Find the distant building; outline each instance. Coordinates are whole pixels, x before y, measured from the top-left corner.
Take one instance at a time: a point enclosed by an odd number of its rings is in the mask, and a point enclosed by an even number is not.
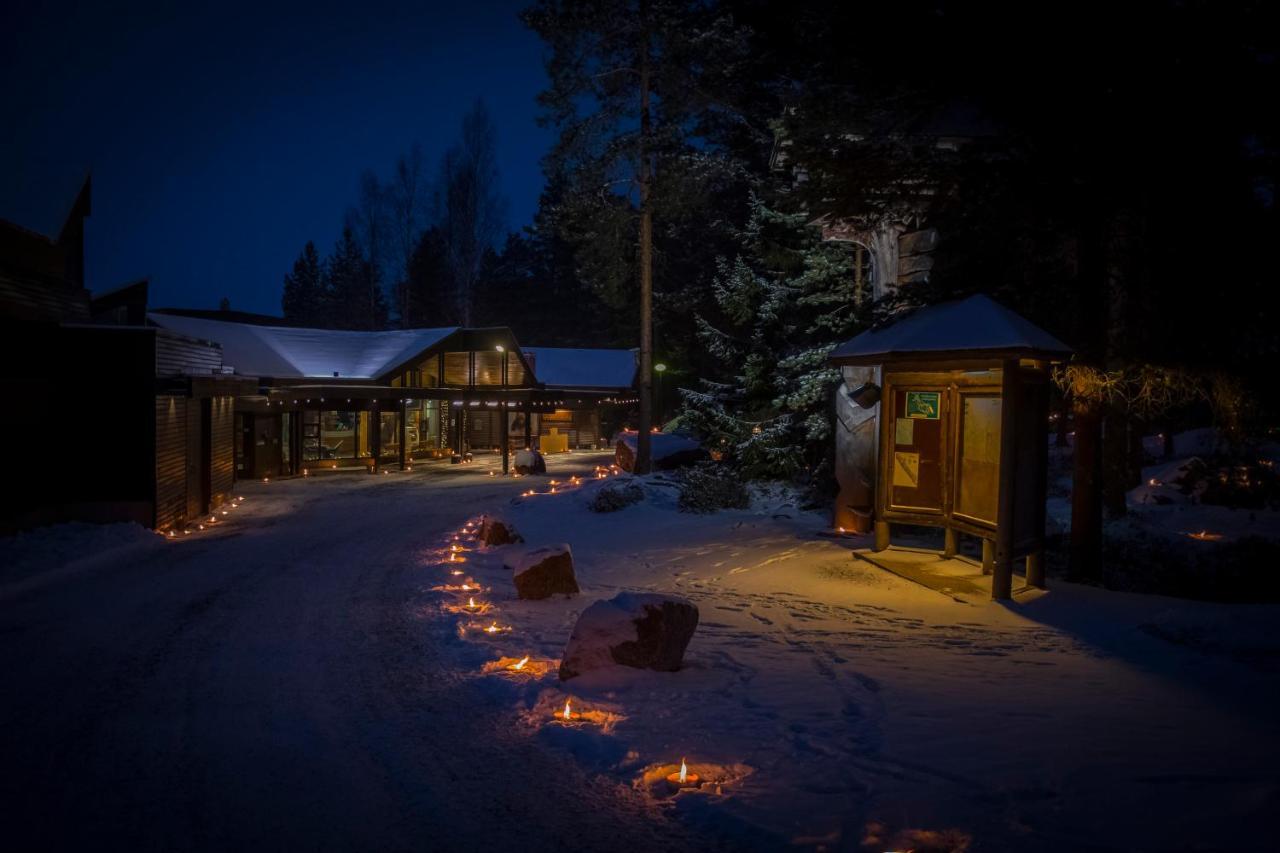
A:
[[[0,492],[0,531],[70,520],[131,521],[158,528],[177,526],[211,511],[229,495],[233,483],[231,435],[233,404],[239,378],[223,376],[220,348],[145,323],[146,282],[138,282],[94,300],[84,286],[84,221],[91,211],[91,182],[86,178],[55,238],[0,218],[0,394],[9,402],[0,429],[0,440],[8,450],[6,488]]]
[[[600,446],[602,408],[628,408],[634,403],[635,355],[631,350],[523,349],[508,328],[451,328],[362,332],[292,327],[279,318],[228,310],[148,309],[148,283],[142,280],[92,298],[84,286],[84,220],[90,213],[90,182],[86,180],[55,238],[0,219],[0,393],[7,402],[0,438],[7,451],[6,486],[0,493],[0,532],[64,521],[132,521],[164,531],[196,525],[230,496],[236,479],[297,475],[305,469],[409,467],[416,458],[463,458],[472,451],[508,453],[514,447],[540,446],[544,453]]]

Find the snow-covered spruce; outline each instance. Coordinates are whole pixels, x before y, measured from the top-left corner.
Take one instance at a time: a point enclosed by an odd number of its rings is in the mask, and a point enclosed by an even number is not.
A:
[[[562,657],[559,674],[561,680],[568,680],[589,671],[615,665],[672,672],[680,669],[685,651],[697,627],[699,616],[698,608],[687,599],[671,595],[623,592],[611,599],[595,602],[579,616]]]

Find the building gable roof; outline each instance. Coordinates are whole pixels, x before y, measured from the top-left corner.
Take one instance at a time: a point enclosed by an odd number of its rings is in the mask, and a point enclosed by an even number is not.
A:
[[[457,331],[457,327],[380,331],[355,331],[264,326],[166,314],[149,313],[149,320],[159,326],[193,338],[217,342],[222,346],[224,363],[243,375],[285,378],[330,378],[377,379]]]
[[[984,295],[978,294],[964,299],[924,307],[891,324],[864,332],[836,347],[829,358],[836,364],[878,363],[895,358],[918,358],[932,356],[989,356],[1066,358],[1072,350],[1053,336],[1016,313]]]

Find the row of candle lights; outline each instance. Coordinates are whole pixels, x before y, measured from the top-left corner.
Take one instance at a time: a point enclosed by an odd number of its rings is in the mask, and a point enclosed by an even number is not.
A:
[[[206,521],[197,522],[194,526],[188,524],[180,531],[170,529],[161,534],[168,539],[176,539],[179,535],[186,536],[209,529],[221,523],[219,516],[226,517],[230,511],[238,508],[245,499],[243,496],[236,496],[223,504],[221,508],[209,516]]]
[[[468,520],[460,531],[453,536],[448,549],[447,563],[454,563],[466,560],[461,554],[468,550],[462,543],[475,541],[479,534],[478,523]],[[484,601],[477,601],[472,592],[484,590],[469,577],[457,587],[457,591],[468,593],[467,602],[458,609],[465,612],[482,613],[497,610],[496,606]],[[689,771],[686,761],[682,756],[679,771],[674,771],[665,777],[669,787],[675,790],[699,786],[701,780],[698,774]],[[563,708],[557,708],[551,719],[552,724],[567,725],[578,725],[588,722],[581,710],[575,710],[571,696],[566,698]],[[531,656],[526,654],[514,663],[507,664],[504,670],[514,673],[525,673],[530,671]],[[500,626],[495,619],[489,625],[481,629],[485,634],[511,633],[512,626]],[[598,465],[595,472],[599,477],[608,476],[609,469]],[[450,574],[455,578],[465,573],[460,569],[450,567]],[[579,485],[581,479],[575,476],[570,478],[570,484]],[[552,492],[559,482],[552,480]],[[610,466],[615,474],[618,470],[615,466]]]

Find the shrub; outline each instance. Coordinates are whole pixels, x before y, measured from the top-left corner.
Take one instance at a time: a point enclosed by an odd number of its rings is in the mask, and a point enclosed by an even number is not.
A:
[[[750,495],[745,484],[739,477],[736,471],[729,466],[712,462],[706,462],[684,469],[680,475],[679,509],[684,512],[709,513],[724,509],[746,509],[750,503]]]
[[[613,481],[605,484],[598,490],[588,504],[588,508],[594,512],[614,512],[640,502],[644,496],[643,489],[639,483],[634,481]]]

